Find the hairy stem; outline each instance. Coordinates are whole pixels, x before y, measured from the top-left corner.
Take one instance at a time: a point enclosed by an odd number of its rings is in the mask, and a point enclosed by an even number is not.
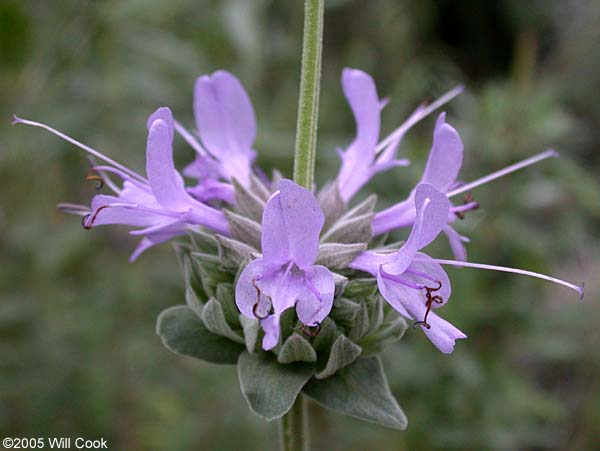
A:
[[[310,190],[313,184],[316,149],[316,139],[321,68],[323,23],[324,0],[305,0],[305,13],[300,90],[294,160],[294,181],[300,185]]]
[[[306,402],[300,393],[289,412],[282,417],[280,424],[281,451],[308,451],[309,447],[308,424],[307,426],[308,416]]]

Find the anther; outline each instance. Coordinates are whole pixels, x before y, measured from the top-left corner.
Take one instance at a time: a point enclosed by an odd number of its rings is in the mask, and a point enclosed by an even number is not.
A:
[[[82,227],[86,230],[90,230],[92,226],[87,224],[88,219],[93,215],[90,213],[82,217],[81,223]]]
[[[419,325],[420,325],[428,329],[431,329],[431,325],[429,324],[425,321],[417,321],[413,323],[413,327],[415,328]]]
[[[257,312],[260,302],[261,301],[259,301],[255,303],[252,309],[253,314],[257,319],[262,320],[267,318],[269,314],[268,313],[263,316],[259,315]]]
[[[301,332],[308,336],[313,337],[314,337],[318,336],[321,330],[321,324],[317,322],[315,326],[311,326],[315,328],[315,330],[312,330],[311,327],[306,327],[308,326],[302,325],[300,328]]]
[[[257,298],[256,302],[253,306],[252,310],[253,314],[257,319],[261,320],[266,319],[269,315],[269,311],[263,316],[258,313],[258,309],[260,305],[261,299],[261,290],[259,286],[257,284],[257,279],[253,278],[251,282],[252,285],[255,289],[257,294]],[[271,298],[267,296],[267,302],[268,300],[270,306],[272,306]],[[271,310],[270,307],[269,310]]]
[[[83,227],[85,230],[89,230],[92,228],[95,221],[99,212],[103,210],[104,209],[109,207],[109,205],[105,205],[101,206],[92,213],[88,214],[83,217],[81,222]]]
[[[87,177],[86,175],[86,180],[91,181],[96,181],[97,183],[95,188],[98,190],[102,189],[104,185],[104,181],[102,177],[94,173],[94,172],[93,168],[88,171]]]
[[[426,292],[425,294],[426,298],[426,311],[423,320],[415,322],[412,326],[422,325],[428,329],[432,328],[427,322],[428,316],[432,308],[432,303],[443,304],[443,297],[439,295],[432,295],[432,293],[439,291],[442,287],[441,281],[437,281],[438,287],[433,287],[425,286],[424,288]]]

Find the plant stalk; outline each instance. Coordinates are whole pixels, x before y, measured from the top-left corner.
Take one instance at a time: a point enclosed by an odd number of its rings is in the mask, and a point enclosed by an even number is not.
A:
[[[305,399],[300,393],[289,412],[281,418],[280,426],[281,451],[309,451],[308,418],[308,413]]]
[[[303,38],[303,48],[301,68],[301,75],[294,164],[294,181],[300,185],[310,190],[313,188],[316,150],[316,141],[321,68],[324,6],[324,0],[305,0],[305,14]]]

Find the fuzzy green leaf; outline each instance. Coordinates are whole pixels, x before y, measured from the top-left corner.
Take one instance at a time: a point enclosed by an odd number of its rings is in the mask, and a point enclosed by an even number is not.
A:
[[[354,320],[351,328],[348,333],[348,335],[351,340],[356,342],[368,334],[370,327],[369,309],[366,302],[364,301],[360,303],[360,308]]]
[[[359,358],[354,363],[339,371],[334,375],[326,379],[312,379],[303,389],[304,393],[318,403],[332,410],[367,421],[375,423],[391,428],[404,430],[407,426],[407,419],[390,390],[381,362],[377,356],[369,358]]]
[[[246,348],[249,353],[253,353],[257,342],[259,331],[259,321],[254,318],[249,318],[241,314],[239,316],[239,321],[243,329]]]
[[[354,320],[361,308],[360,304],[344,297],[340,297],[335,299],[330,316],[332,318],[343,327],[352,327]]]
[[[316,263],[325,266],[330,269],[345,269],[356,257],[360,253],[367,249],[367,243],[344,244],[342,243],[324,243],[319,246],[319,253]]]
[[[336,222],[321,238],[321,242],[331,242],[352,244],[353,243],[366,243],[371,239],[372,233],[372,228],[371,226],[374,215],[373,213],[367,213],[359,216],[348,218],[345,216]]]
[[[317,199],[321,208],[325,215],[325,223],[323,227],[323,231],[327,231],[343,214],[346,206],[339,192],[337,181],[333,181],[326,184],[317,194]]]
[[[259,197],[239,183],[234,177],[232,183],[234,187],[234,194],[236,201],[236,210],[244,216],[257,222],[260,224],[265,205],[265,202]]]
[[[255,256],[259,252],[254,248],[237,240],[219,235],[215,235],[218,242],[219,248],[218,252],[223,268],[235,269],[241,266],[243,266],[251,260],[254,254]]]
[[[390,309],[386,314],[383,322],[375,332],[365,337],[357,343],[363,348],[363,356],[375,355],[380,353],[389,345],[400,340],[403,336],[408,327],[407,321],[394,311]]]
[[[209,331],[201,320],[189,307],[181,305],[172,307],[165,310],[158,316],[156,330],[165,346],[172,351],[178,354],[193,357],[208,362],[222,364],[235,364],[240,353],[244,351],[244,347],[225,338],[214,334]]]
[[[271,196],[271,192],[262,180],[254,174],[250,174],[250,189],[254,195],[261,199],[266,203]],[[263,218],[259,218],[260,221]]]
[[[252,411],[267,421],[271,421],[279,418],[289,411],[299,393],[314,372],[314,365],[307,363],[294,363],[285,365],[279,364],[273,354],[262,352],[251,354],[243,351],[238,360],[238,375],[242,393]]]
[[[226,210],[223,210],[226,216],[229,224],[232,237],[239,241],[247,244],[257,249],[261,249],[261,227],[259,223],[245,217]]]
[[[227,322],[233,325],[237,324],[239,321],[239,311],[236,304],[235,305],[234,290],[232,284],[228,283],[220,283],[216,288],[216,292],[215,296],[217,300],[221,305]]]
[[[324,379],[330,377],[343,368],[354,362],[361,354],[362,348],[354,343],[344,335],[340,335],[334,343],[331,349],[327,363],[324,369],[314,376],[318,379]]]
[[[376,280],[372,278],[361,278],[357,279],[353,279],[349,281],[344,291],[344,296],[353,299],[360,299],[366,297],[371,297],[378,291],[377,284]]]
[[[317,358],[316,352],[308,341],[297,333],[293,333],[284,343],[280,351],[277,359],[279,363],[286,364],[297,362],[316,362]]]
[[[344,214],[344,219],[354,218],[361,216],[365,214],[369,214],[373,213],[377,200],[377,195],[373,194],[371,195]]]
[[[202,320],[209,331],[213,333],[230,339],[239,343],[244,344],[245,342],[241,335],[235,332],[227,322],[221,304],[216,299],[211,298],[205,305],[202,312]]]

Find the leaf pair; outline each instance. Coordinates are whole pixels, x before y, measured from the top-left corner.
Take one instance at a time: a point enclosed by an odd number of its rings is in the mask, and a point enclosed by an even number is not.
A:
[[[396,429],[406,429],[407,419],[390,391],[379,357],[359,358],[329,377],[328,371],[329,365],[320,373],[315,376],[316,366],[311,362],[298,362],[282,365],[274,354],[261,352],[249,353],[244,345],[213,334],[193,310],[186,306],[175,306],[162,312],[158,319],[157,332],[165,346],[175,353],[218,364],[238,364],[238,373],[242,392],[252,411],[269,421],[279,418],[289,411],[301,391],[319,404],[341,413]],[[293,355],[306,351],[296,339],[284,353],[280,353],[280,359],[287,354]],[[334,347],[347,348],[349,340],[340,335]],[[334,355],[349,355],[346,351]],[[340,364],[332,361],[331,365]]]

